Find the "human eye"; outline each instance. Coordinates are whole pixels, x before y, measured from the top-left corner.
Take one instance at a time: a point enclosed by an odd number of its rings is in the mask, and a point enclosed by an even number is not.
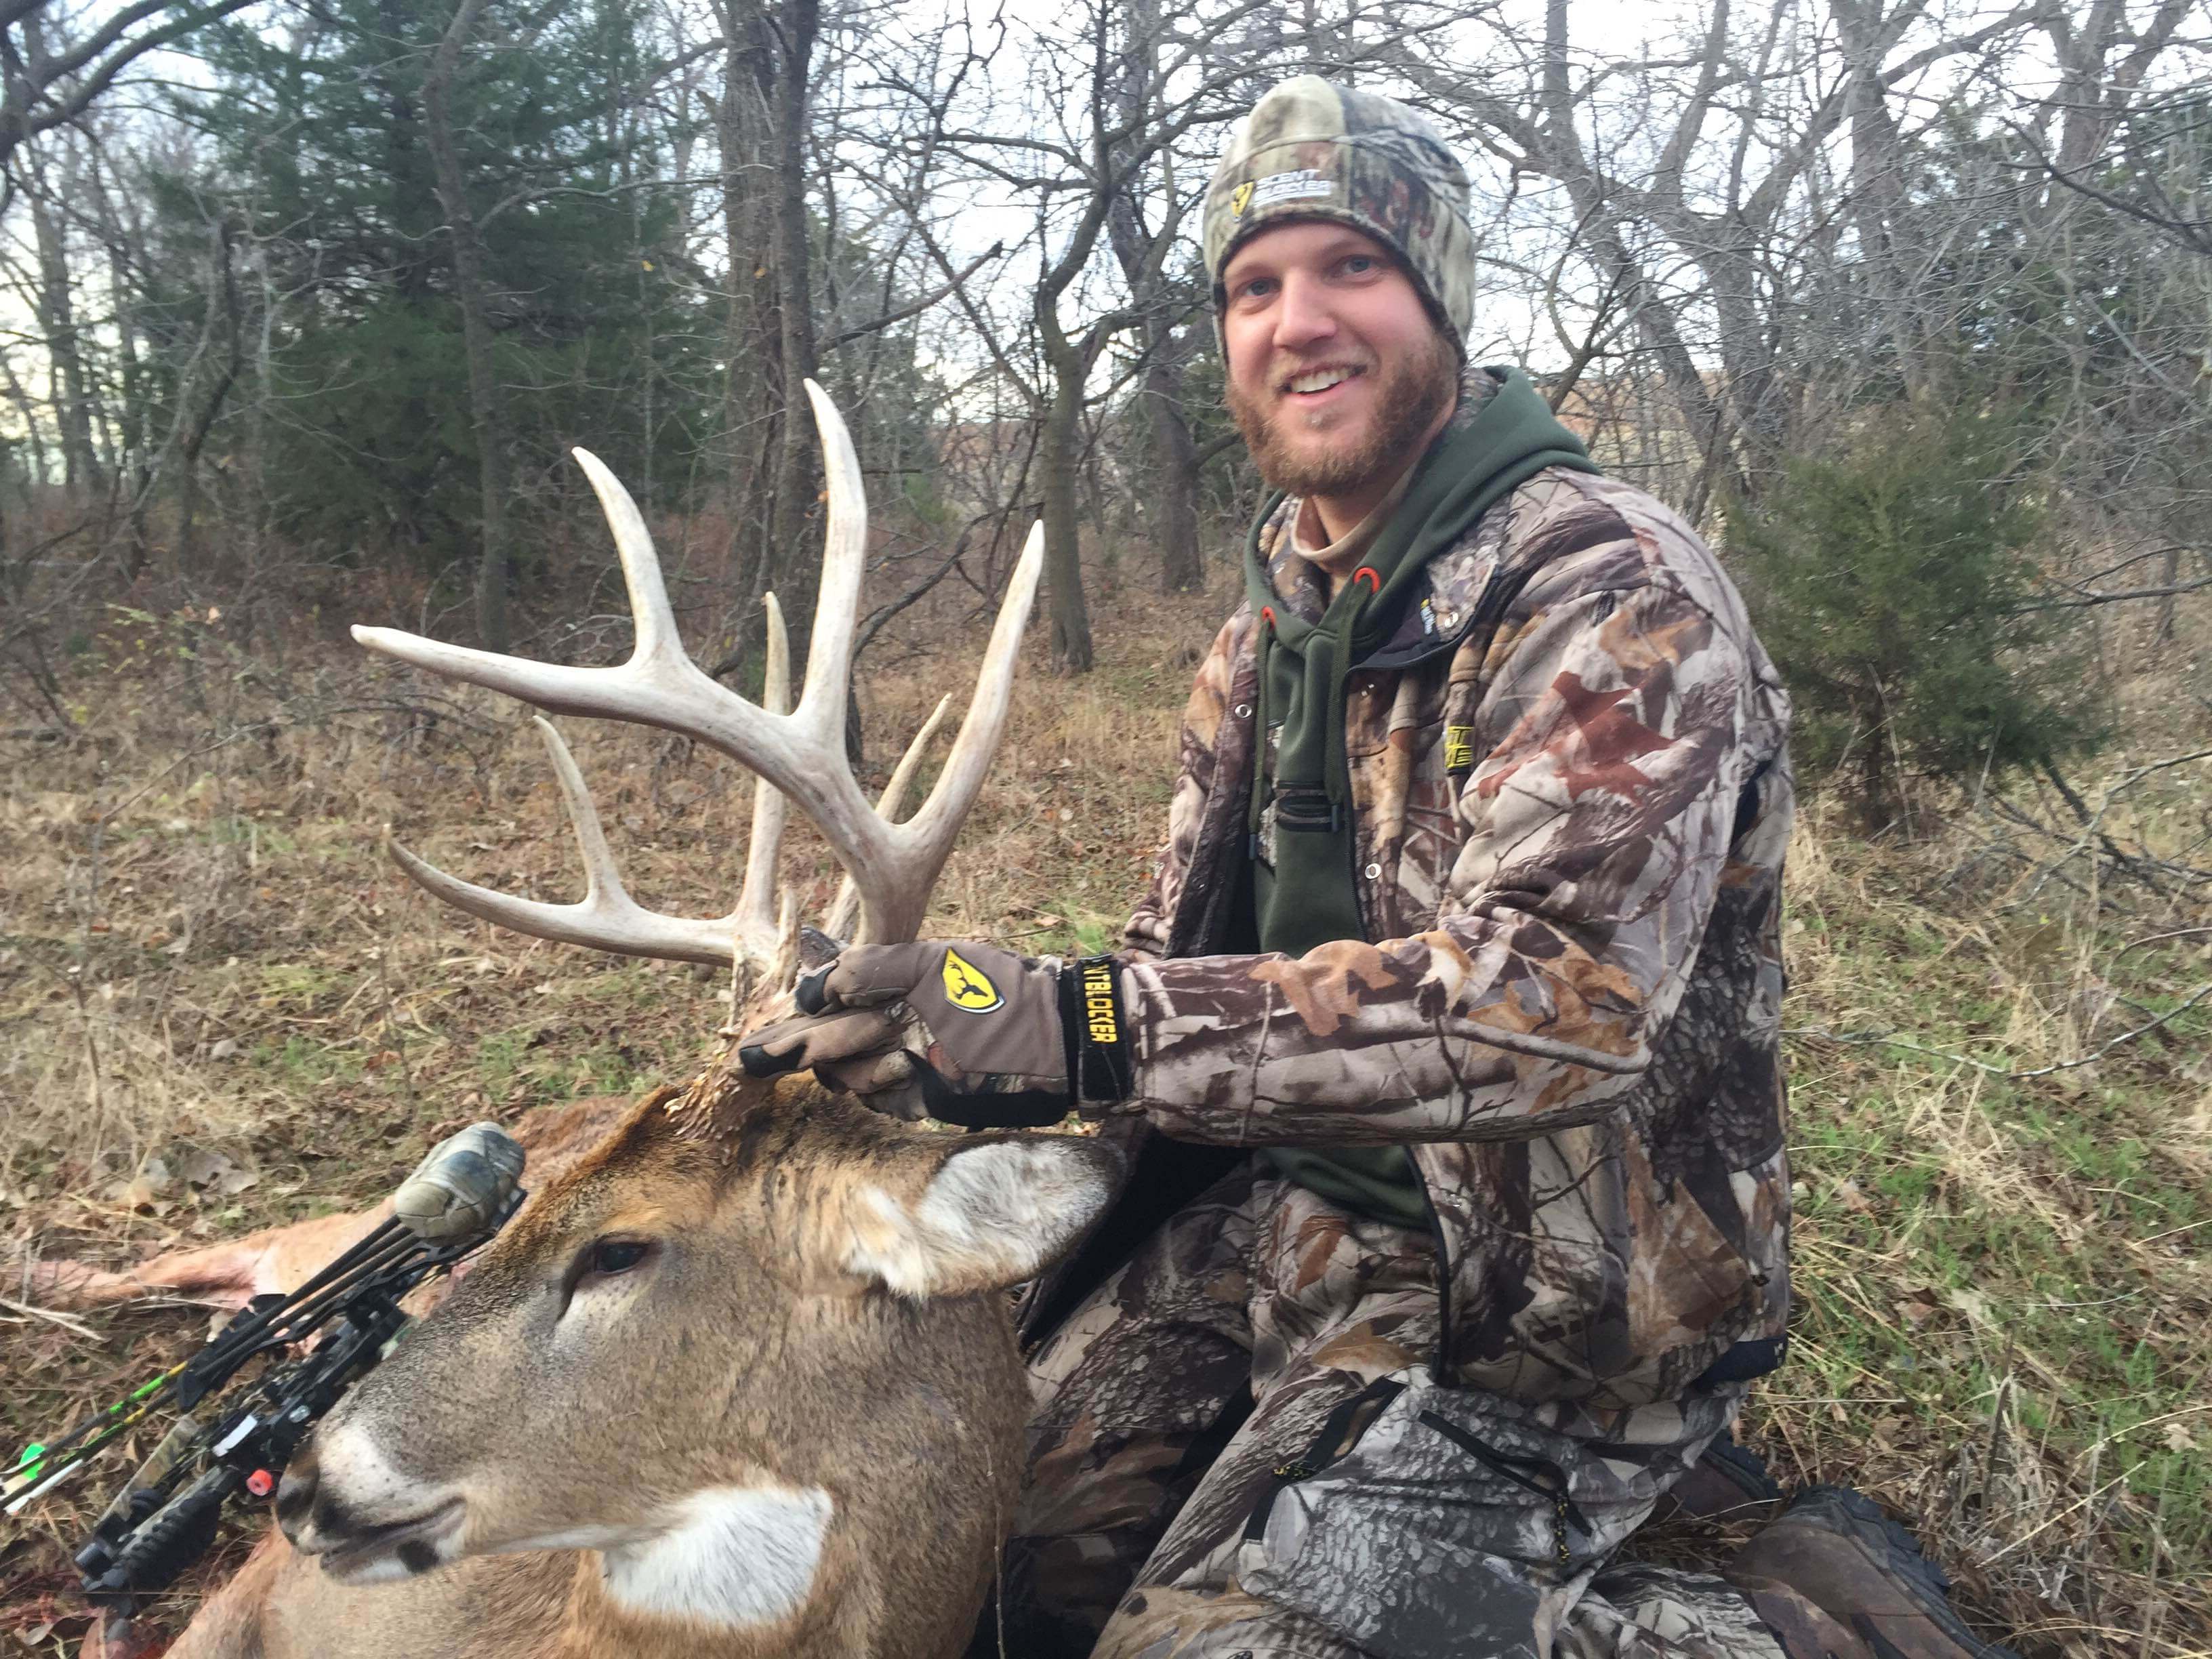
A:
[[[1338,264],[1340,274],[1356,277],[1369,275],[1381,268],[1381,263],[1375,256],[1364,253],[1355,253],[1346,256]]]
[[[1263,301],[1272,295],[1276,285],[1272,276],[1254,276],[1241,279],[1233,289],[1233,297],[1240,301]]]

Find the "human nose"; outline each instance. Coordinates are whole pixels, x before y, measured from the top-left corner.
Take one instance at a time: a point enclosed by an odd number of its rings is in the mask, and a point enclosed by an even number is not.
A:
[[[1291,272],[1284,278],[1276,313],[1273,345],[1279,349],[1297,351],[1331,337],[1335,331],[1334,319],[1320,285],[1302,273]]]

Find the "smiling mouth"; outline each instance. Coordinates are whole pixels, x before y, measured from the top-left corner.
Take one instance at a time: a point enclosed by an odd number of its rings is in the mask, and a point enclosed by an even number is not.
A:
[[[422,1515],[370,1528],[311,1553],[318,1557],[325,1571],[342,1582],[356,1583],[398,1576],[392,1569],[408,1574],[422,1572],[441,1563],[436,1547],[440,1540],[459,1528],[465,1504],[456,1497]]]
[[[1320,395],[1365,373],[1364,368],[1351,366],[1329,366],[1308,370],[1288,378],[1283,384],[1285,393],[1293,397],[1309,397]]]

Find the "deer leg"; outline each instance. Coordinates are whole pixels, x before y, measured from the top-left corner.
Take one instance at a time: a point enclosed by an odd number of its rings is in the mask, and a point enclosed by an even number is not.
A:
[[[288,1293],[380,1224],[392,1212],[389,1200],[365,1210],[323,1217],[263,1230],[225,1243],[163,1254],[129,1268],[114,1271],[71,1261],[33,1261],[17,1277],[22,1299],[61,1311],[81,1311],[165,1295],[183,1297],[226,1313],[242,1307],[256,1294]],[[515,1124],[513,1133],[528,1154],[527,1181],[540,1186],[556,1176],[606,1134],[633,1103],[625,1097],[603,1097],[532,1109]]]
[[[257,1232],[223,1244],[163,1255],[123,1271],[109,1271],[72,1261],[33,1261],[24,1281],[33,1301],[65,1310],[88,1310],[168,1293],[219,1309],[235,1310],[259,1293],[288,1291],[368,1233],[391,1212],[389,1200],[368,1211],[323,1217]]]

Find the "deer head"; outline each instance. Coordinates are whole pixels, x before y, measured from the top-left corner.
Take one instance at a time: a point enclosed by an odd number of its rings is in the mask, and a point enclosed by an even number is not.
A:
[[[1116,1175],[1114,1154],[1080,1136],[926,1134],[799,1083],[751,1080],[730,1061],[642,1100],[608,1141],[532,1198],[452,1297],[327,1418],[279,1490],[284,1531],[346,1582],[403,1577],[468,1556],[560,1548],[599,1551],[564,1616],[602,1631],[593,1651],[632,1651],[715,1635],[748,1652],[921,1655],[957,1650],[979,1597],[1018,1469],[1027,1396],[999,1294],[1054,1258],[1105,1206]],[[559,710],[630,720],[697,736],[758,772],[751,842],[737,908],[713,921],[653,915],[628,898],[574,763],[549,724],[544,729],[591,882],[577,905],[532,903],[459,882],[395,848],[410,875],[466,911],[532,933],[635,954],[733,963],[759,987],[747,1024],[777,1007],[798,939],[795,905],[775,903],[775,850],[787,799],[818,824],[848,872],[833,914],[856,910],[863,939],[910,938],[997,742],[1042,547],[1033,533],[1000,612],[966,721],[930,799],[906,823],[888,816],[921,748],[910,749],[880,813],[865,802],[843,755],[846,687],[865,537],[859,471],[842,421],[810,382],[830,479],[828,545],[806,676],[790,713],[778,625],[763,707],[713,682],[682,653],[645,526],[620,483],[579,451],[614,530],[638,623],[630,661],[603,670],[525,662],[374,629],[354,632],[374,649]]]
[[[616,1135],[526,1209],[443,1307],[334,1410],[280,1490],[278,1517],[295,1543],[352,1583],[409,1576],[471,1555],[561,1548],[601,1552],[600,1595],[575,1614],[618,1633],[673,1621],[775,1639],[778,1653],[866,1605],[928,1611],[955,1637],[972,1616],[1012,1493],[1028,1391],[1006,1334],[1000,1290],[1037,1272],[1102,1208],[1114,1184],[1112,1154],[1077,1136],[939,1136],[902,1129],[851,1103],[773,1089],[718,1070],[689,1089],[651,1095]],[[886,1651],[935,1651],[910,1627]],[[824,1651],[876,1652],[848,1632]]]

